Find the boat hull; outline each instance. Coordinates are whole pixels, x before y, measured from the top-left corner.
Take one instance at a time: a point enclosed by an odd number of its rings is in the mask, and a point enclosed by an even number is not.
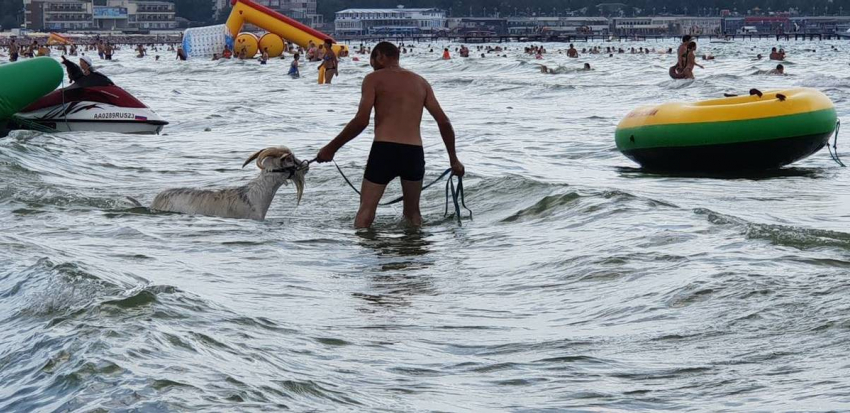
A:
[[[32,129],[34,125],[26,125],[30,123],[61,132],[76,131],[89,131],[140,134],[159,134],[167,123],[148,107],[132,108],[115,106],[100,102],[78,101],[43,108],[28,112],[18,113],[15,117],[21,121],[12,120],[15,128]]]

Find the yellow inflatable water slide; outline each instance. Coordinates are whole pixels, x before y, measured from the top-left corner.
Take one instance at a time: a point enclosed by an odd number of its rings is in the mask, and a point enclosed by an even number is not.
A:
[[[249,0],[231,0],[232,9],[227,22],[223,25],[189,28],[184,32],[183,47],[188,57],[209,57],[216,53],[220,55],[227,46],[235,55],[244,50],[247,58],[255,57],[259,50],[267,49],[270,57],[280,56],[286,49],[286,41],[306,48],[311,41],[317,45],[323,44],[329,38],[333,44],[334,50],[338,52],[347,48],[338,44],[328,35],[316,30],[282,14]],[[259,37],[255,33],[241,32],[246,22],[267,32]]]

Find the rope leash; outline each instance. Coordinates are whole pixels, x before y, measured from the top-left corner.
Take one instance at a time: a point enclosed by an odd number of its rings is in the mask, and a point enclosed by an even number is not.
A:
[[[454,203],[458,224],[462,226],[460,210],[461,204],[469,213],[469,219],[472,220],[472,211],[465,205],[465,201],[462,181],[462,177],[452,174],[452,169],[448,167],[439,177],[422,187],[423,191],[429,188],[447,176],[449,176],[446,187],[446,206],[444,216],[448,216],[448,205],[450,192]],[[344,173],[338,164],[333,160],[334,165],[345,182],[360,196],[361,193]],[[395,204],[403,200],[403,195],[390,201],[378,204],[381,206],[386,206]],[[455,176],[458,180],[457,186],[455,186],[454,181]]]
[[[473,213],[465,204],[464,192],[463,187],[462,177],[452,174],[448,179],[446,187],[446,202],[444,216],[448,216],[448,202],[449,192],[451,192],[452,197],[455,209],[455,214],[459,226],[462,226],[460,206],[462,205],[469,213],[469,219],[473,220]],[[457,186],[455,189],[454,177],[457,177]],[[450,168],[447,172],[452,170]]]
[[[837,149],[837,141],[841,123],[840,120],[837,120],[835,130],[834,129],[833,141],[832,148],[827,141],[827,147],[831,157],[837,163],[842,167],[846,167],[846,165],[840,160]]]
[[[315,162],[318,158],[313,158],[315,159],[301,163],[300,166],[294,166],[285,168],[281,168],[269,170],[266,172],[273,173],[281,173],[288,172],[292,175],[300,171],[307,169],[311,163]]]

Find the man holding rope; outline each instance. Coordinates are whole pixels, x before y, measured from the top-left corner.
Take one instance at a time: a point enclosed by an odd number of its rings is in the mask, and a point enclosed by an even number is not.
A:
[[[403,191],[403,213],[406,220],[414,226],[420,226],[422,222],[419,205],[425,163],[420,130],[423,108],[428,110],[437,123],[448,153],[452,172],[462,177],[465,171],[462,163],[458,160],[455,149],[455,135],[450,121],[440,106],[429,83],[419,75],[399,67],[399,49],[390,42],[380,42],[372,51],[370,62],[375,71],[364,78],[362,86],[362,94],[358,112],[337,137],[319,151],[316,160],[321,163],[332,161],[337,150],[356,137],[369,125],[372,108],[375,107],[375,139],[369,156],[361,189],[360,207],[355,220],[355,228],[369,228],[374,220],[376,210],[387,185],[396,177],[400,177]]]

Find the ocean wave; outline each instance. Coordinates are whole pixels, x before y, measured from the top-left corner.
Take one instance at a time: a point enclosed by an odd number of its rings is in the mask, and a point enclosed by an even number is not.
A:
[[[644,198],[619,190],[605,190],[601,191],[593,191],[571,192],[559,194],[552,194],[544,196],[530,206],[525,207],[502,219],[501,223],[509,223],[530,220],[554,220],[554,215],[565,214],[574,216],[579,219],[579,225],[608,217],[613,215],[635,210],[652,210],[660,208],[677,208],[676,206],[666,202]],[[563,215],[557,219],[564,220]]]
[[[850,77],[842,77],[826,74],[811,74],[797,82],[797,86],[830,89],[841,89],[850,88]]]
[[[0,411],[279,411],[306,411],[529,410],[719,410],[732,398],[741,410],[805,410],[814,405],[839,411],[844,370],[822,367],[841,364],[848,324],[843,317],[849,239],[842,214],[848,178],[823,155],[795,167],[744,176],[652,173],[636,168],[614,148],[613,131],[621,117],[641,104],[717,98],[724,92],[808,85],[827,92],[841,117],[848,113],[847,78],[833,68],[847,50],[803,53],[812,43],[800,42],[785,48],[795,57],[794,77],[753,77],[748,74],[771,65],[750,60],[776,42],[755,40],[710,47],[717,58],[690,83],[667,79],[673,56],[585,55],[574,61],[554,52],[538,61],[512,43],[509,56],[444,60],[419,48],[403,56],[401,65],[428,79],[453,123],[459,156],[466,166],[466,202],[475,217],[458,225],[451,211],[445,216],[445,180],[422,194],[423,228],[404,225],[402,204],[379,208],[372,230],[352,229],[360,201],[331,164],[312,165],[305,199],[296,210],[286,188],[275,199],[265,222],[167,214],[156,215],[125,200],[130,195],[148,204],[161,189],[184,186],[218,188],[246,182],[256,176],[256,168],[239,169],[247,156],[264,146],[288,145],[304,159],[327,143],[355,113],[368,63],[341,61],[341,76],[331,86],[316,86],[314,62],[304,66],[302,80],[285,77],[288,61],[220,62],[137,59],[123,49],[118,62],[103,62],[103,71],[170,122],[163,135],[13,132],[0,140],[0,308],[6,333],[0,346]],[[336,153],[341,168],[359,186],[375,125]],[[437,125],[424,115],[428,183],[448,165]],[[589,74],[541,75],[538,64],[572,68],[586,61],[596,69]],[[675,41],[627,42],[628,46],[675,47]],[[389,185],[385,199],[401,194],[398,179]]]
[[[825,247],[838,248],[844,250],[850,249],[850,233],[801,227],[788,225],[754,223],[730,215],[718,213],[704,208],[696,208],[693,213],[705,216],[710,223],[721,226],[735,228],[748,239],[767,241],[773,245],[796,248],[802,250],[816,249]]]

